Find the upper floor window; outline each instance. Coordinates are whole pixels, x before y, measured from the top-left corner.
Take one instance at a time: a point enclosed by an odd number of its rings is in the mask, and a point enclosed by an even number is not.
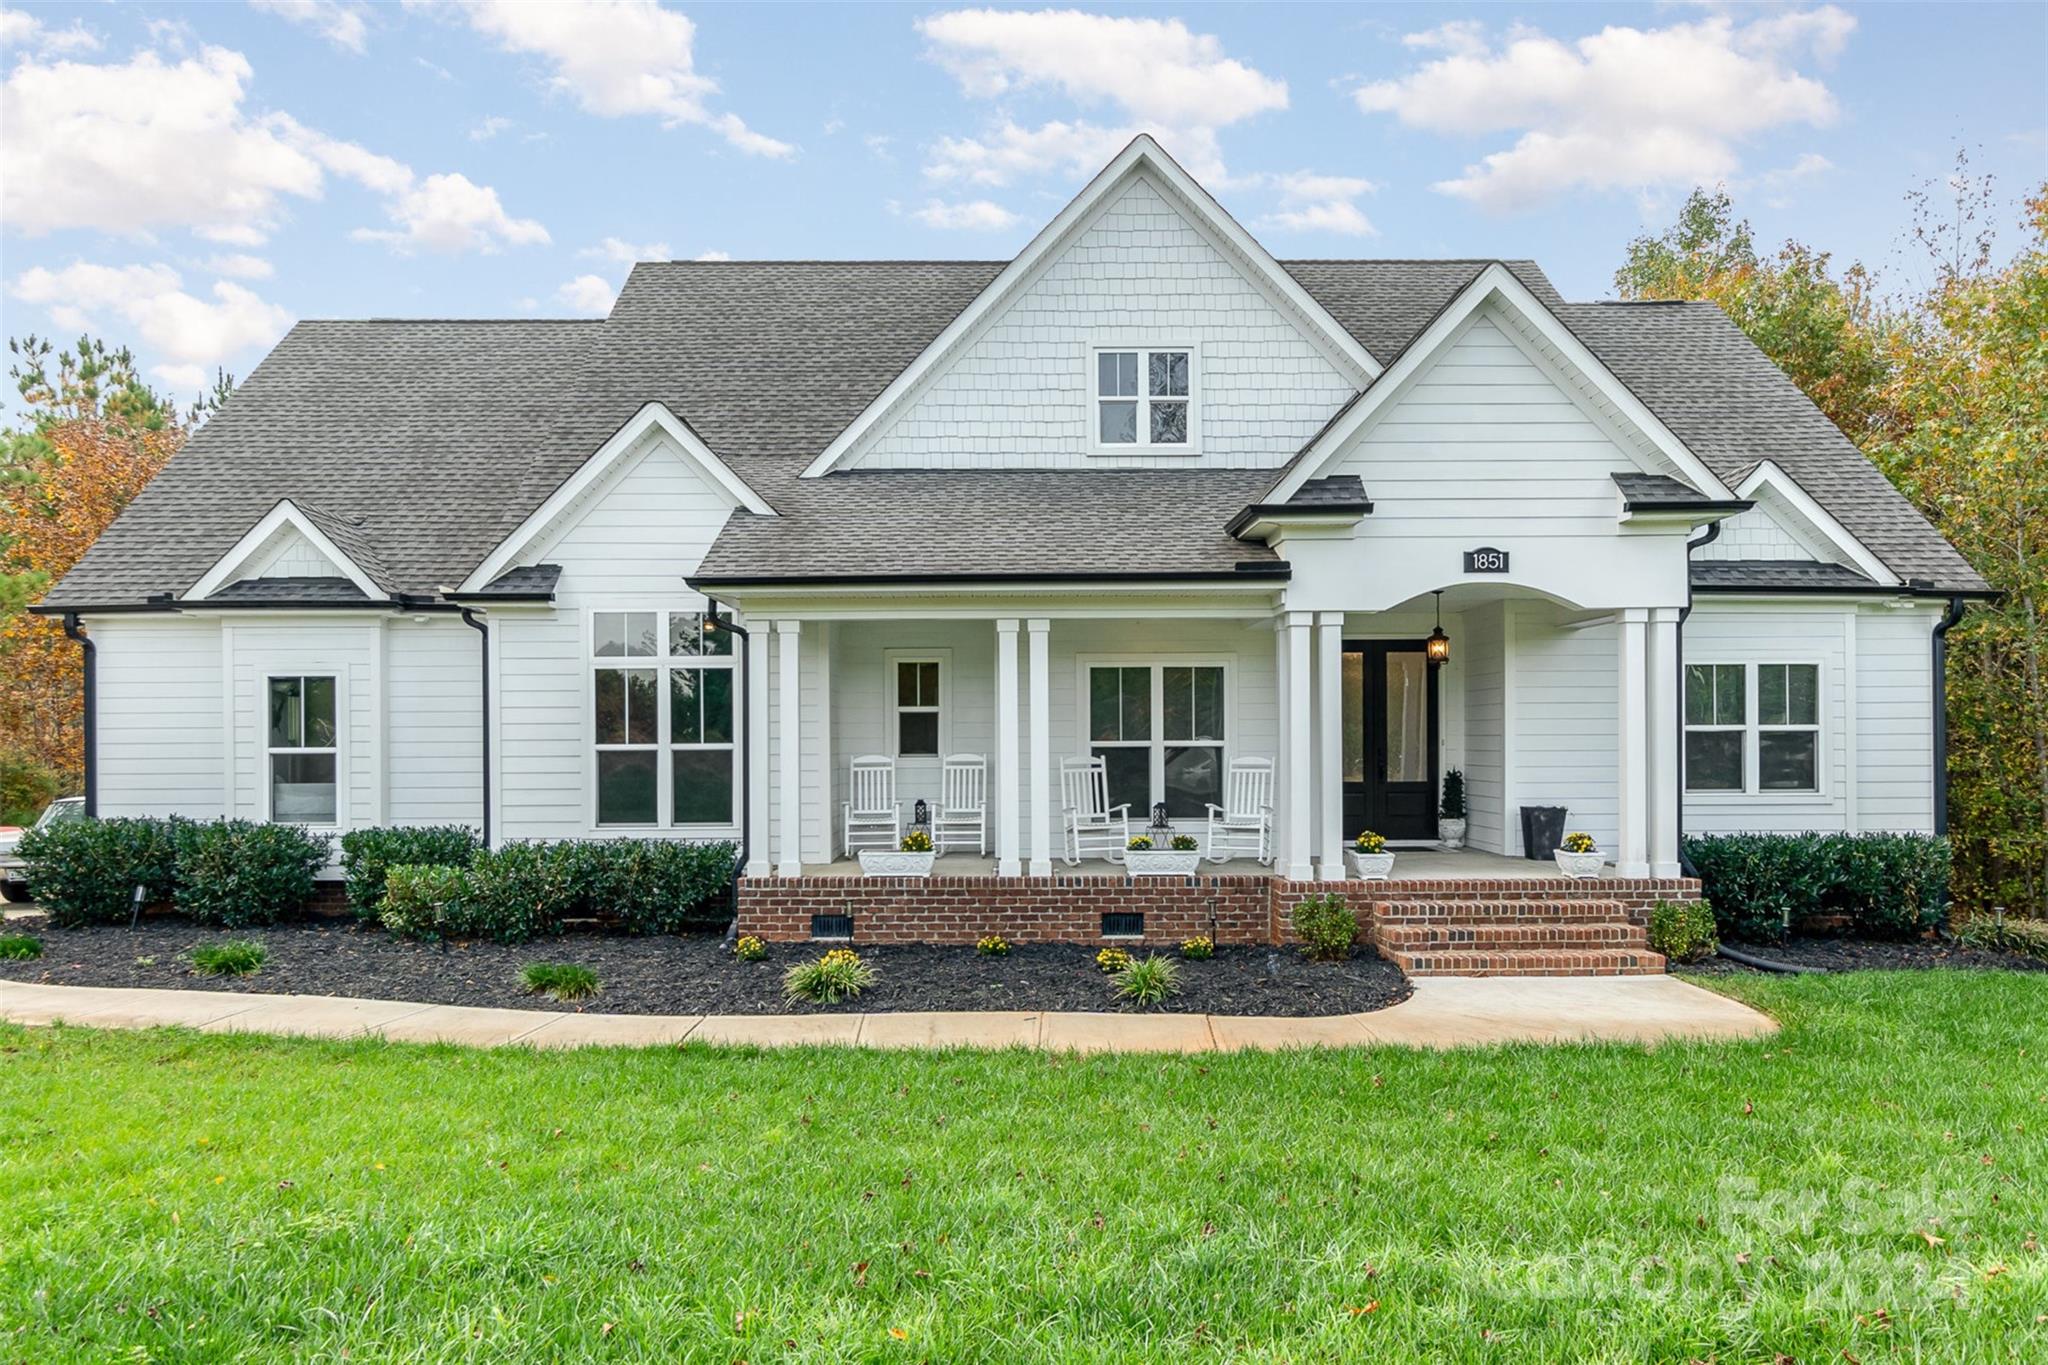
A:
[[[1195,427],[1194,413],[1195,353],[1186,349],[1132,349],[1098,348],[1094,353],[1095,442],[1098,449],[1185,453],[1194,449]]]

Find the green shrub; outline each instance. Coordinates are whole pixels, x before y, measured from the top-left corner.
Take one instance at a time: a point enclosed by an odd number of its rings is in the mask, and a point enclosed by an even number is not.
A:
[[[1341,894],[1319,893],[1305,898],[1294,906],[1290,916],[1293,929],[1302,942],[1304,953],[1312,959],[1329,961],[1347,959],[1358,932],[1356,917]]]
[[[593,969],[579,964],[557,964],[536,962],[524,965],[521,974],[522,983],[529,992],[547,995],[558,1001],[569,1002],[593,997],[599,991],[599,977]]]
[[[1214,944],[1212,939],[1205,935],[1190,938],[1180,943],[1180,952],[1183,957],[1190,960],[1210,960],[1214,954]]]
[[[466,866],[482,846],[479,836],[466,825],[441,825],[416,827],[381,827],[351,830],[340,838],[341,866],[345,878],[348,903],[358,918],[375,922],[386,888],[386,874],[390,866]]]
[[[1856,933],[1876,937],[1910,937],[1935,926],[1944,914],[1948,899],[1949,851],[1946,839],[1927,835],[1806,833],[1783,835],[1748,834],[1688,837],[1684,851],[1702,879],[1704,896],[1711,902],[1722,937],[1738,941],[1777,942],[1804,918],[1845,915]]]
[[[1659,901],[1653,905],[1649,918],[1648,939],[1650,948],[1674,962],[1692,962],[1712,956],[1718,947],[1715,918],[1711,905],[1701,901]]]
[[[315,892],[315,874],[329,860],[331,839],[296,825],[232,820],[183,824],[172,836],[176,848],[174,906],[199,923],[231,928],[275,923],[279,918],[299,912]]]
[[[1460,769],[1453,768],[1443,773],[1439,815],[1443,819],[1466,819],[1467,815],[1464,775]]]
[[[1178,964],[1169,958],[1149,955],[1133,962],[1114,977],[1114,991],[1120,999],[1141,1008],[1152,1008],[1178,992]]]
[[[72,780],[57,770],[46,766],[24,749],[0,748],[0,824],[31,826],[49,803],[69,791],[75,794]]]
[[[765,941],[755,935],[744,935],[737,940],[734,950],[735,957],[739,960],[747,962],[755,962],[763,960],[768,956],[768,947]]]
[[[32,960],[42,957],[43,947],[41,941],[37,938],[29,935],[12,934],[0,936],[0,960]]]
[[[131,914],[133,888],[143,885],[146,903],[169,898],[175,883],[175,833],[189,822],[148,818],[68,819],[25,834],[18,848],[32,895],[58,926],[124,922]]]
[[[1958,939],[1969,947],[1992,951],[2014,953],[2048,961],[2048,921],[1975,916],[1963,924],[1957,934]]]
[[[387,869],[387,889],[378,914],[386,930],[400,937],[429,941],[469,936],[469,882],[467,869],[439,865],[399,865]]]
[[[851,949],[833,949],[818,959],[792,966],[784,975],[785,998],[791,1003],[837,1004],[843,999],[852,999],[874,984],[877,973]]]
[[[737,847],[733,842],[698,844],[667,840],[618,839],[577,841],[550,846],[565,862],[575,914],[609,920],[632,933],[671,933],[692,924],[724,923],[728,919],[726,893],[732,879]]]
[[[465,936],[479,937],[502,943],[521,943],[543,935],[558,934],[577,908],[573,872],[567,860],[545,844],[513,843],[496,850],[477,849],[467,866],[460,926]]]
[[[190,957],[196,971],[204,975],[230,975],[245,976],[255,973],[267,959],[267,950],[262,943],[250,940],[226,940],[216,943],[199,945],[191,950]]]

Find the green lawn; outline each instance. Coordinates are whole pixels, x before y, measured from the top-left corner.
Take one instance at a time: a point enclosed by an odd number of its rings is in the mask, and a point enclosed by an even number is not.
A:
[[[1157,1359],[1171,1354],[1276,1359],[1644,1360],[2048,1359],[2048,980],[2006,975],[1928,972],[1740,981],[1728,987],[1787,1021],[1779,1038],[1748,1044],[1149,1058],[669,1050],[551,1053],[0,1027],[0,1359],[693,1359]]]

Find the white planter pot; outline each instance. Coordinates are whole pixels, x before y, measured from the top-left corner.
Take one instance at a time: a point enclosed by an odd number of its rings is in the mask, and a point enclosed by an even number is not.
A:
[[[1386,880],[1390,878],[1396,855],[1390,852],[1375,854],[1360,853],[1354,849],[1346,852],[1354,877],[1365,880]]]
[[[858,855],[864,876],[929,877],[933,870],[936,852],[909,852],[886,850],[861,850]]]
[[[1462,818],[1439,818],[1439,841],[1444,847],[1452,849],[1462,848],[1465,843],[1467,828],[1467,820]]]
[[[1574,853],[1559,849],[1553,855],[1561,872],[1569,878],[1585,879],[1598,877],[1604,864],[1604,854],[1598,850],[1582,853]]]
[[[1193,874],[1197,869],[1200,855],[1198,850],[1151,849],[1147,850],[1127,850],[1124,855],[1126,870],[1131,876],[1168,876]]]

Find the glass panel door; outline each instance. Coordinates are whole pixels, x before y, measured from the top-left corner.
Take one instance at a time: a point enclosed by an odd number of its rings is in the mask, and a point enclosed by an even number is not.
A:
[[[1428,670],[1426,654],[1416,650],[1386,653],[1383,703],[1386,749],[1385,780],[1390,783],[1426,782],[1429,778],[1428,719]]]

